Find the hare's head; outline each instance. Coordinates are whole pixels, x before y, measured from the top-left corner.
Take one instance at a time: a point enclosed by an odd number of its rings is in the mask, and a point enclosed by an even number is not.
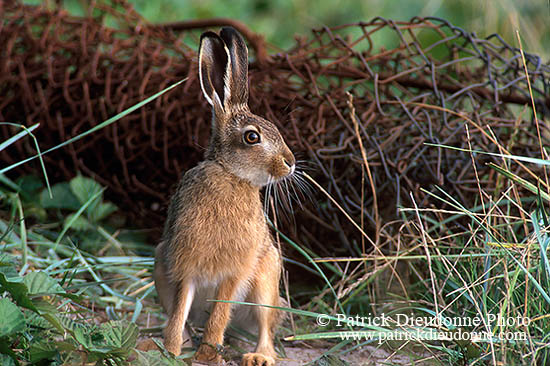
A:
[[[223,28],[220,33],[206,32],[201,36],[199,54],[199,75],[202,91],[209,104],[213,107],[212,136],[205,158],[217,161],[233,174],[260,187],[283,178],[293,173],[295,166],[295,158],[285,143],[280,133],[274,124],[250,112],[248,105],[248,50],[240,34],[232,28]]]

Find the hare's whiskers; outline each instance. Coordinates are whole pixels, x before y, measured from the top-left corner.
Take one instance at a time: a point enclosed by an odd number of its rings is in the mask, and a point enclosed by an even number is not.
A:
[[[270,207],[270,203],[271,199],[272,191],[273,178],[271,177],[268,178],[268,183],[266,188],[264,200],[264,210],[265,214],[269,216]],[[273,214],[275,214],[274,211]]]
[[[277,179],[273,177],[269,177],[267,186],[265,190],[265,194],[264,211],[268,214],[273,210],[272,214],[278,217],[281,213],[285,218],[293,219],[295,211],[294,204],[294,200],[300,208],[303,208],[304,201],[309,200],[313,197],[311,185],[304,179],[302,169],[305,161],[300,161],[299,167],[290,175],[281,179]],[[280,212],[281,207],[283,210]]]
[[[303,208],[302,201],[299,193],[298,192],[299,188],[300,189],[297,185],[297,176],[298,172],[294,172],[296,173],[289,177],[289,185],[292,189],[293,194],[294,192],[294,197],[300,208]]]
[[[279,189],[279,184],[277,180],[274,180],[272,186],[272,190],[274,197],[275,209],[278,216],[280,215],[281,203],[281,201]]]
[[[294,212],[292,204],[292,199],[291,199],[289,187],[288,182],[289,178],[287,177],[285,177],[284,181],[283,179],[284,185],[284,190],[286,194],[285,198],[286,197],[288,208],[291,214],[294,215]]]
[[[311,185],[303,176],[304,173],[301,171],[297,171],[295,176],[294,179],[300,191],[305,199],[312,199],[313,195],[313,190]]]

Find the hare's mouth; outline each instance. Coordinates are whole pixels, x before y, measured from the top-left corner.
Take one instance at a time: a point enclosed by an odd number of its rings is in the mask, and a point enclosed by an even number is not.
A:
[[[235,169],[233,172],[235,175],[250,182],[254,186],[262,187],[277,184],[282,182],[286,180],[292,180],[292,176],[297,173],[295,165],[288,166],[285,164],[284,166],[280,166],[276,169],[260,170],[253,171],[246,169]]]
[[[285,179],[290,177],[294,174],[296,167],[294,163],[292,164],[287,163],[287,161],[283,159],[283,160],[282,164],[276,164],[278,165],[272,167],[271,171],[268,172],[269,176],[269,178],[275,182],[277,182]]]
[[[290,167],[289,167],[287,172],[284,174],[280,174],[276,176],[271,175],[272,183],[276,183],[287,179],[291,179],[293,174],[295,173],[295,167],[294,165]]]
[[[285,165],[284,169],[279,169],[275,174],[271,172],[267,172],[267,180],[266,185],[275,185],[293,180],[293,176],[296,172],[295,165],[289,166]]]

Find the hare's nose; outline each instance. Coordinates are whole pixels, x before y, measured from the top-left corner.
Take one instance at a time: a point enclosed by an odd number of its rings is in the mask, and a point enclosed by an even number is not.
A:
[[[289,174],[292,174],[294,172],[295,168],[295,164],[293,160],[294,160],[293,158],[291,162],[290,162],[286,159],[288,158],[283,157],[283,163],[289,170],[290,171]]]

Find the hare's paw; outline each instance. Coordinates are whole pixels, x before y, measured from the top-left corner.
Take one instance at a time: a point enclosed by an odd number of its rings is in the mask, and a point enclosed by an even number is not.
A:
[[[248,353],[243,355],[242,366],[272,366],[276,363],[273,357],[258,353]]]
[[[181,352],[182,341],[181,337],[166,337],[165,335],[164,344],[165,349],[176,356],[179,356]]]
[[[194,356],[194,361],[203,363],[220,365],[224,364],[221,356],[218,352],[216,348],[211,345],[202,343],[199,347],[197,351]]]

